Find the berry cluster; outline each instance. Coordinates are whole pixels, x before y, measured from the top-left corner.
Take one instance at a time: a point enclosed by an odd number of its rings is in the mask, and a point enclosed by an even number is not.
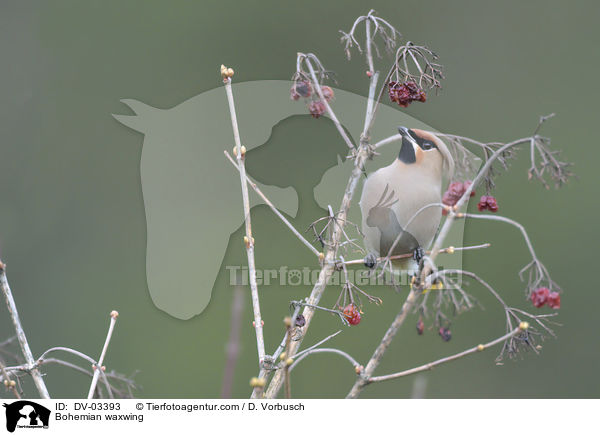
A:
[[[547,304],[551,308],[556,309],[560,309],[560,294],[555,291],[551,292],[548,288],[544,287],[540,287],[534,291],[531,295],[531,300],[533,304],[536,308],[540,308]]]
[[[498,207],[496,197],[490,196],[485,195],[480,198],[480,200],[478,204],[478,210],[481,211],[488,210],[492,212],[498,212]]]
[[[299,100],[301,98],[307,99],[313,97],[314,99],[308,105],[309,112],[314,118],[318,118],[324,114],[326,110],[326,107],[323,101],[314,94],[312,84],[307,80],[297,80],[290,90],[290,98],[295,101]],[[328,102],[334,98],[334,92],[332,88],[328,86],[321,86],[321,91],[325,100]]]
[[[388,85],[388,91],[391,101],[396,103],[402,107],[409,107],[407,106],[414,101],[426,102],[426,93],[413,81],[407,81],[402,83],[394,81],[390,81]]]
[[[360,312],[357,307],[353,304],[349,304],[344,308],[343,313],[344,316],[350,325],[358,325],[361,321],[361,316]]]
[[[471,184],[471,181],[465,181],[463,182],[454,182],[450,184],[447,190],[444,194],[442,200],[443,204],[451,207],[455,205],[458,201],[464,194]],[[447,211],[444,209],[442,209],[442,214],[446,216]],[[470,194],[470,198],[476,194],[474,190]]]
[[[314,100],[316,101],[312,101],[309,105],[309,111],[312,117],[316,118],[315,119],[320,117],[326,110],[325,104],[322,101],[318,100]]]

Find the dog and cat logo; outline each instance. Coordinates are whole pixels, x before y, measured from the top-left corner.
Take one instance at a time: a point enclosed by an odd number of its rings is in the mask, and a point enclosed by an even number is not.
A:
[[[8,432],[14,432],[16,428],[35,429],[39,429],[41,428],[48,429],[51,411],[43,406],[31,401],[21,400],[8,404],[2,404],[5,408],[6,422],[6,428]]]

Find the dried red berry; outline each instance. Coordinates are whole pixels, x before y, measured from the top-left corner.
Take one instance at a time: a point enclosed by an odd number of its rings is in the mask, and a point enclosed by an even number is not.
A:
[[[559,309],[560,307],[560,294],[557,292],[552,292],[548,295],[547,299],[547,303],[549,307],[555,309]]]
[[[308,81],[299,81],[295,83],[293,88],[297,94],[298,94],[302,97],[307,98],[311,96],[312,94],[312,86],[310,82]]]
[[[487,196],[485,195],[480,198],[480,200],[478,204],[478,210],[481,211],[488,210],[493,212],[497,212],[498,211],[498,207],[496,198],[492,196]]]
[[[532,292],[531,296],[531,300],[533,304],[537,309],[543,306],[548,302],[548,298],[550,294],[549,289],[545,287],[541,287]],[[560,304],[560,295],[559,297],[559,306]]]
[[[451,332],[449,328],[447,327],[440,327],[438,332],[443,341],[447,342],[450,341],[451,337]]]
[[[344,308],[343,313],[344,316],[350,325],[357,325],[360,323],[361,319],[361,315],[357,307],[353,304],[349,304]]]
[[[418,335],[422,335],[424,332],[424,325],[425,327],[423,320],[420,318],[417,323],[416,326],[416,328]]]
[[[290,90],[290,98],[295,101],[299,100],[301,98],[300,94],[296,91],[295,86],[291,86],[293,87]]]
[[[482,196],[477,206],[479,211],[483,211],[487,209],[487,196]]]
[[[324,97],[327,102],[331,101],[334,97],[334,92],[332,88],[328,86],[322,86],[321,89],[322,92]]]
[[[311,115],[315,118],[318,118],[325,113],[326,109],[325,105],[322,101],[318,100],[314,101],[312,101],[309,105],[309,111]]]
[[[392,81],[388,85],[388,93],[391,100],[392,101],[398,104],[402,107],[409,107],[407,106],[414,101],[426,102],[426,93],[413,81],[407,81],[403,83]]]
[[[305,326],[306,322],[306,320],[303,314],[298,314],[295,321],[295,326],[300,327],[301,327]]]

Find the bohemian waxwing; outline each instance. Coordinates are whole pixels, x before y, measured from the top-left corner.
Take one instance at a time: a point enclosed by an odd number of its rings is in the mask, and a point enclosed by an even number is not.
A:
[[[413,254],[413,259],[393,262],[394,266],[403,270],[409,269],[414,271],[423,255],[423,250],[429,246],[438,228],[441,218],[441,211],[439,207],[428,207],[415,216],[418,211],[429,204],[441,202],[443,175],[445,170],[449,180],[452,176],[454,165],[453,159],[447,147],[439,138],[428,132],[422,130],[399,127],[402,143],[398,157],[388,166],[379,169],[368,176],[364,183],[360,204],[362,215],[362,230],[365,237],[365,247],[368,253],[365,259],[365,265],[371,268],[375,266],[377,257],[386,257],[396,239],[401,237],[390,255]]]

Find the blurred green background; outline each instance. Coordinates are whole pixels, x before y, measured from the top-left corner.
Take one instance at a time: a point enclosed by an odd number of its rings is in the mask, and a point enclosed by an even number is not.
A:
[[[439,130],[486,140],[507,140],[530,135],[540,114],[558,113],[544,130],[579,176],[559,191],[546,191],[538,183],[527,183],[527,153],[499,178],[497,193],[501,213],[525,224],[541,259],[564,290],[557,339],[545,341],[541,355],[526,353],[519,360],[495,366],[496,349],[426,372],[426,398],[497,398],[598,397],[600,353],[596,308],[600,299],[593,273],[599,234],[593,223],[599,207],[596,201],[598,146],[593,132],[598,121],[596,78],[600,66],[598,22],[600,3],[591,1],[472,2],[466,1],[309,1],[213,2],[102,1],[2,2],[0,17],[0,187],[0,251],[34,355],[56,345],[72,346],[97,358],[105,336],[110,309],[121,312],[106,364],[124,374],[139,370],[140,397],[218,397],[221,390],[232,293],[224,266],[218,278],[211,302],[202,314],[188,321],[176,320],[155,308],[147,291],[145,269],[145,221],[139,174],[142,136],[115,121],[110,113],[128,113],[118,100],[129,97],[166,109],[219,85],[218,68],[221,62],[235,67],[237,81],[291,78],[297,51],[313,51],[336,73],[340,88],[366,95],[365,62],[357,55],[348,63],[339,42],[339,29],[347,30],[356,17],[374,8],[411,40],[429,45],[440,55],[447,77],[440,96],[410,107],[408,113]],[[248,158],[248,171],[264,183],[297,187],[301,206],[294,223],[302,229],[323,213],[311,197],[312,181],[303,177],[303,165],[327,169],[344,149],[329,121],[315,123],[305,117],[294,117],[277,126],[268,142]],[[379,375],[424,363],[498,336],[504,331],[503,313],[480,289],[471,289],[487,309],[472,311],[453,320],[453,340],[444,344],[433,330],[418,338],[412,317],[396,338],[378,371]],[[505,226],[476,221],[466,226],[466,243],[492,242],[493,248],[466,256],[464,265],[497,286],[510,304],[529,308],[516,273],[529,259],[517,231]],[[356,376],[349,364],[332,356],[314,355],[294,372],[293,391],[296,397],[344,397]],[[256,247],[259,267],[314,265],[313,261],[263,206],[253,210],[256,241],[272,240]],[[402,296],[380,288],[383,306],[368,306],[362,325],[345,330],[331,342],[365,363],[402,302]],[[263,291],[262,305],[268,349],[273,349],[280,339],[288,301],[308,295],[309,287],[270,287]],[[249,297],[246,293],[242,322],[242,347],[234,382],[233,397],[249,395],[248,379],[256,374],[256,352]],[[90,381],[63,368],[47,367],[47,385],[53,397],[83,397]],[[414,377],[368,387],[362,397],[402,398],[411,396]],[[313,343],[340,327],[333,317],[321,314],[311,328],[305,343]],[[231,238],[224,264],[245,264],[241,228]],[[0,340],[13,334],[6,310],[0,308]],[[333,305],[338,293],[332,287],[323,304]],[[308,158],[328,146],[318,163]],[[294,150],[294,160],[285,159]]]

